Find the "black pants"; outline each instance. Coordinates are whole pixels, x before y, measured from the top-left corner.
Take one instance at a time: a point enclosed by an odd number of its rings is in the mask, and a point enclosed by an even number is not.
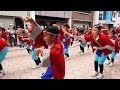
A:
[[[114,59],[112,57],[111,60],[112,64],[114,61]],[[107,59],[110,60],[109,56],[107,56]]]
[[[11,47],[13,47],[12,43],[14,43],[14,47],[15,45],[15,39],[13,37],[9,37],[9,42]]]
[[[0,70],[3,70],[2,64],[0,62]]]
[[[25,47],[20,45],[19,45],[20,48],[24,47],[23,48]]]
[[[34,60],[37,66],[38,65],[41,63],[41,62],[39,57],[38,56],[38,60]]]
[[[21,48],[21,45],[18,46]]]
[[[71,47],[73,44],[73,42],[71,42]]]
[[[95,71],[98,72],[98,61],[95,61],[94,63]],[[101,73],[103,73],[103,68],[104,68],[103,64],[99,64],[100,72]]]
[[[84,53],[84,48],[80,46],[80,50]]]
[[[90,45],[87,45],[88,47],[89,50]]]
[[[69,57],[69,54],[64,54],[68,57]]]
[[[26,49],[28,53],[31,53],[32,52],[31,49]]]

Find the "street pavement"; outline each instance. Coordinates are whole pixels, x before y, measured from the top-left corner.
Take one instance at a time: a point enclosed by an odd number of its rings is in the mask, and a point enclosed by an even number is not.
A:
[[[22,50],[18,47],[9,47],[9,51],[5,59],[2,63],[4,70],[5,68],[6,74],[6,75],[0,79],[39,79],[39,76],[43,73],[46,68],[43,67],[35,69],[32,69],[33,66],[35,66],[35,62],[31,59],[31,55],[27,55],[27,53],[26,49],[22,49]],[[84,55],[80,55],[79,42],[74,41],[72,48],[71,45],[69,49],[70,55],[70,60],[66,60],[65,63],[65,79],[94,79],[96,78],[92,78],[91,75],[93,73],[94,69],[94,53],[92,53],[92,51],[91,46],[89,50],[88,50],[86,46]],[[115,59],[114,65],[113,67],[109,67],[106,63],[107,63],[107,60],[105,61],[104,66],[104,78],[102,79],[120,79],[120,54],[117,54],[116,58]]]

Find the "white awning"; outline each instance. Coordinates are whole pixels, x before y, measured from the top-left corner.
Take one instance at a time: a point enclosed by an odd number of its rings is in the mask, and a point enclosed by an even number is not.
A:
[[[104,24],[113,24],[115,23],[109,20],[102,20],[100,21],[99,22],[99,23]]]

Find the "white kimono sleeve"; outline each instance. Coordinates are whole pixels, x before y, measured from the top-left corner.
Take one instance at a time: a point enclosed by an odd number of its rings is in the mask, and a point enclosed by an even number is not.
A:
[[[44,30],[38,25],[32,32],[30,35],[30,38],[33,40],[35,40],[38,35]]]
[[[51,66],[50,55],[50,49],[45,49],[43,50],[42,61],[41,59],[42,65],[43,67],[47,67]]]

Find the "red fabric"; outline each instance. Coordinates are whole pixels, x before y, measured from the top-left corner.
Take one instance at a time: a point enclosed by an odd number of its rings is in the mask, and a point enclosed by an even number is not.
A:
[[[63,51],[63,47],[61,43],[60,39],[57,39],[54,43],[53,47],[50,52],[50,56],[51,64],[53,71],[53,75],[54,79],[63,79],[65,75],[65,64]],[[43,31],[36,37],[34,46],[35,48],[39,48],[40,46],[44,46],[46,49],[48,47],[43,39],[44,36]]]
[[[118,34],[120,33],[120,28],[119,27],[115,29],[117,35]]]
[[[25,43],[29,45],[30,45],[34,42],[33,41],[32,39],[29,40],[22,40],[23,43],[27,42]],[[22,34],[22,38],[28,38],[29,39],[29,37],[24,34]],[[30,33],[33,31],[30,29],[27,31]]]
[[[27,36],[23,34],[22,36],[24,36],[22,37],[30,40],[23,40],[21,41],[25,43],[26,41],[26,44],[31,45],[33,42],[34,41]],[[33,32],[31,31],[33,30],[28,30],[29,33]]]
[[[23,35],[23,39],[24,39],[24,38],[29,39],[29,37],[24,35]],[[21,40],[25,43],[25,42],[28,43],[29,41],[29,40]]]
[[[63,39],[64,31],[63,33],[62,29],[60,29],[60,34],[59,32],[60,36],[60,41],[64,40]],[[66,43],[69,44],[70,44],[70,37],[69,36],[65,34],[65,37],[68,37],[64,39],[66,39]],[[65,30],[69,33],[70,33],[69,30]]]
[[[71,32],[70,30],[70,34],[73,34],[72,30]]]
[[[32,39],[29,40],[28,41],[27,39],[26,44],[30,45],[34,42],[33,41]]]
[[[44,36],[43,31],[36,37],[35,42],[36,43],[32,46],[35,48],[40,48],[40,46],[44,46],[45,48],[49,47],[45,44],[47,43],[43,40]]]
[[[23,32],[21,36],[20,34],[18,37],[19,41],[21,41],[23,43],[26,41],[22,39],[24,36]]]
[[[28,42],[30,40],[24,40],[24,38],[30,38],[23,33],[21,36],[22,37],[21,40],[22,43]]]
[[[103,34],[108,35],[108,33],[106,29],[104,29],[103,32]]]
[[[7,34],[6,32],[2,32],[1,38],[2,37],[7,43],[8,39]]]
[[[65,75],[65,63],[63,51],[63,47],[59,39],[57,40],[56,40],[53,46],[53,47],[50,52],[50,56],[51,64],[53,71],[53,75],[54,79],[63,79]]]
[[[107,36],[103,34],[99,34],[99,43],[101,46],[102,47],[106,45],[114,46],[114,45],[111,40],[107,37],[105,37]],[[85,38],[86,42],[90,42],[91,40],[91,45],[94,53],[94,51],[93,46],[97,46],[96,45],[94,41],[93,35],[92,34],[90,35],[85,35]],[[103,53],[106,55],[110,54],[110,50],[106,49],[105,50],[104,48]]]
[[[93,33],[90,31],[89,30],[88,35],[91,35]]]
[[[89,31],[84,34],[88,35],[91,35],[92,33],[93,32]]]
[[[119,53],[119,45],[118,47],[119,42],[118,38],[115,36],[114,35],[113,40],[115,40],[115,52]]]
[[[5,46],[6,48],[7,44],[5,40],[3,40],[0,36],[0,52]]]
[[[70,44],[70,38],[67,39],[66,37],[66,44]]]
[[[44,46],[45,48],[49,48],[48,47],[43,39],[44,35],[42,31],[37,37],[36,36],[35,43],[33,45],[34,48],[40,48],[40,46]],[[28,32],[31,33],[32,33],[33,30],[29,29]],[[33,42],[32,40],[31,42]]]
[[[70,37],[69,36],[65,34],[66,40],[65,39],[66,43],[66,44],[70,44]],[[65,30],[69,33],[71,32],[69,30]]]
[[[29,29],[28,32],[30,33],[34,30]]]
[[[19,34],[17,37],[20,42],[22,37],[20,35]]]

